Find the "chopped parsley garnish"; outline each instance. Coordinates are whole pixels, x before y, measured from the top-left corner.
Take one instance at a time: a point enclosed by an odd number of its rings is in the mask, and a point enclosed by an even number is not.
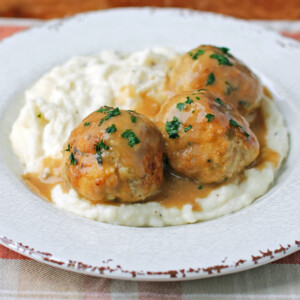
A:
[[[179,102],[178,104],[177,102],[176,108],[181,111],[185,108],[185,103],[183,103]]]
[[[236,91],[238,88],[239,87],[234,88],[229,82],[225,81],[226,87],[226,89],[225,94],[227,95],[231,94],[232,91]]]
[[[103,149],[105,150],[109,150],[109,146],[104,143],[102,138],[99,144],[99,142],[95,144],[94,148],[96,151],[96,158],[99,165],[102,163],[102,154],[101,150]]]
[[[188,125],[188,126],[184,128],[184,132],[185,132],[189,131],[192,127],[192,125]]]
[[[226,54],[231,50],[229,48],[225,47],[216,47],[223,52],[225,54]]]
[[[215,77],[213,73],[211,73],[213,72],[209,73],[206,83],[206,85],[213,85],[215,81]]]
[[[208,90],[203,88],[201,89],[196,90],[199,92],[203,91],[207,91]]]
[[[181,124],[177,117],[175,116],[174,116],[172,121],[167,121],[165,127],[166,130],[169,136],[169,138],[174,139],[179,137],[178,133],[180,124]]]
[[[210,58],[216,59],[217,60],[219,65],[224,65],[233,66],[233,65],[228,58],[223,55],[217,54],[212,54],[211,53]]]
[[[132,115],[131,117],[131,121],[134,123],[136,123],[137,119],[136,117]]]
[[[195,110],[193,110],[192,113],[195,113]]]
[[[85,127],[90,125],[90,122],[85,122],[84,124],[84,128]]]
[[[69,157],[70,163],[70,165],[76,165],[77,164],[77,160],[75,158],[73,153],[71,153]]]
[[[41,118],[41,114],[40,112],[37,116],[37,118]]]
[[[216,98],[215,101],[216,102],[222,106],[224,106],[224,103],[220,100],[222,99]]]
[[[207,163],[210,163],[212,161],[209,159],[207,159]]]
[[[102,163],[102,155],[101,157],[102,153],[100,152],[96,154],[96,159],[99,165],[103,164]]]
[[[136,144],[139,144],[140,142],[140,140],[131,129],[128,129],[124,131],[121,136],[128,139],[128,144],[131,148],[132,147]]]
[[[207,118],[207,122],[211,122],[212,120],[215,116],[212,114],[208,113],[208,115],[207,113],[205,117]]]
[[[189,104],[193,103],[193,100],[188,96],[185,98],[187,99],[185,103],[180,103],[182,102],[177,103],[176,108],[181,111],[185,108],[185,104]]]
[[[117,129],[115,125],[113,123],[112,125],[106,128],[106,132],[108,133],[112,133],[116,132]]]
[[[198,100],[200,100],[200,97],[196,96],[195,98]]]
[[[203,185],[201,185],[197,188],[200,190],[203,189]]]
[[[247,101],[244,100],[240,100],[239,99],[238,104],[242,106],[246,106],[246,107],[250,105],[251,104]]]
[[[243,127],[234,120],[232,119],[230,119],[229,123],[232,125],[237,127],[240,128],[245,135],[247,137],[249,137],[250,136]]]
[[[70,152],[70,150],[72,147],[70,145],[69,143],[67,149],[64,150]]]
[[[189,55],[193,58],[191,59],[196,60],[197,59],[199,55],[203,55],[205,51],[202,49],[198,49],[194,54],[191,52],[189,52]]]
[[[115,116],[120,115],[120,111],[118,107],[116,108],[115,108],[111,110],[107,111],[107,115],[103,118],[101,119],[99,124],[97,125],[99,126],[105,121]]]
[[[113,107],[103,106],[105,107],[101,107],[101,108],[96,111],[98,112],[107,112],[111,110],[112,108]]]
[[[99,142],[95,144],[94,150],[95,149],[98,154],[99,151],[100,153],[102,149],[107,150],[109,150],[109,146],[104,143],[103,140],[102,138],[99,144]]]
[[[193,100],[189,98],[191,97],[187,96],[186,99],[187,99],[185,103],[188,104],[194,103],[193,102]]]

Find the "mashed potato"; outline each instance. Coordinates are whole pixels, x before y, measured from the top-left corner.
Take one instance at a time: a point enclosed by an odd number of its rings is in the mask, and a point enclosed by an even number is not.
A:
[[[128,54],[120,54],[106,51],[94,56],[73,58],[65,64],[55,68],[43,77],[30,89],[25,92],[25,103],[17,120],[14,125],[10,136],[14,151],[25,166],[25,172],[42,172],[42,161],[48,157],[61,159],[63,145],[68,138],[71,131],[79,124],[82,119],[100,106],[107,105],[130,109],[135,109],[144,98],[139,95],[143,93],[161,103],[165,100],[160,95],[165,83],[170,62],[178,55],[173,52],[162,47]],[[288,135],[283,118],[272,100],[264,96],[262,103],[262,111],[266,118],[265,122],[267,127],[266,142],[268,147],[280,155],[276,168],[271,162],[267,162],[263,168],[252,168],[244,171],[244,180],[240,182],[236,181],[213,190],[207,197],[196,199],[203,209],[199,211],[194,211],[191,204],[186,204],[180,209],[174,207],[168,208],[163,206],[158,202],[150,202],[116,206],[99,204],[93,205],[88,201],[80,197],[74,189],[66,193],[59,184],[53,188],[51,194],[52,200],[56,206],[84,217],[99,221],[115,224],[133,226],[160,226],[186,224],[210,219],[236,211],[248,205],[266,192],[272,183],[281,164],[288,151]],[[133,87],[135,92],[123,94],[124,88]]]
[[[135,109],[143,99],[140,95],[145,94],[158,102],[162,102],[159,92],[163,87],[169,66],[169,62],[176,57],[175,52],[162,48],[136,52],[132,54],[120,54],[110,51],[104,51],[97,55],[86,57],[74,57],[64,65],[56,67],[44,76],[31,88],[25,92],[25,105],[22,109],[18,118],[14,124],[10,136],[13,148],[20,160],[25,166],[25,172],[37,172],[41,167],[41,162],[45,157],[61,158],[61,151],[71,132],[86,116],[100,107],[106,105],[129,109]],[[135,87],[135,93],[126,93],[128,87]]]

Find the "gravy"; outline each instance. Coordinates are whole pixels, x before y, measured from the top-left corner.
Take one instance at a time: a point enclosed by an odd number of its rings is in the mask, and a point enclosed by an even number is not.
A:
[[[254,162],[252,162],[248,168],[257,168],[261,171],[265,166],[267,162],[271,162],[275,168],[278,164],[279,163],[280,155],[275,151],[267,147],[266,137],[267,131],[263,113],[261,108],[259,108],[256,113],[256,115],[252,123],[251,124],[251,129],[255,134],[259,142],[260,146],[260,151],[259,155]]]
[[[150,201],[158,201],[163,206],[167,208],[175,207],[181,210],[184,205],[188,204],[192,205],[192,211],[203,211],[201,206],[196,199],[199,198],[204,198],[208,196],[212,191],[220,187],[234,182],[237,183],[241,182],[243,179],[243,174],[229,180],[227,180],[221,183],[217,183],[201,185],[189,179],[185,178],[179,177],[168,172],[165,175],[165,180],[162,189],[161,193],[152,198]]]
[[[48,169],[49,171],[44,175],[36,173],[27,173],[22,175],[22,178],[31,190],[33,191],[43,198],[51,201],[51,191],[57,184],[61,184],[65,192],[67,192],[67,188],[63,178],[62,167],[62,160],[56,159],[47,158],[43,160],[43,169]]]
[[[200,185],[191,180],[173,175],[169,172],[166,172],[164,182],[160,193],[149,200],[153,202],[158,202],[163,206],[167,208],[176,208],[180,209],[187,204],[191,204],[194,211],[202,211],[201,206],[196,199],[206,197],[215,189],[223,185],[243,180],[242,174],[237,178],[233,178],[218,184],[212,184]],[[43,161],[43,167],[49,169],[48,175],[43,177],[39,174],[35,173],[29,173],[22,175],[22,177],[30,189],[42,197],[51,201],[51,190],[56,184],[61,184],[64,190],[68,191],[63,176],[62,167],[63,163],[62,160],[48,158]],[[278,153],[267,147],[266,140],[266,136],[267,130],[262,109],[258,108],[254,119],[251,123],[251,128],[258,138],[260,146],[260,153],[256,160],[247,169],[253,168],[264,169],[266,162],[271,162],[275,168],[278,164],[280,157]],[[160,105],[155,99],[150,97],[145,94],[138,95],[145,100],[143,106],[139,104],[136,110],[151,118],[155,116],[159,110]],[[128,95],[132,96],[136,92],[130,87],[127,89],[122,89],[122,96]],[[121,203],[111,202],[103,202],[100,204],[113,205],[121,205]],[[270,94],[270,92],[265,91],[266,94]]]

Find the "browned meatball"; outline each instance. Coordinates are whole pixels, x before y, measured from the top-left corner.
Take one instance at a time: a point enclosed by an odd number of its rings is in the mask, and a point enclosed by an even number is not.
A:
[[[109,107],[101,107],[100,109],[92,113],[81,122],[78,127],[73,130],[66,144],[64,155],[65,174],[69,182],[78,193],[93,202],[113,201],[128,202],[134,202],[144,200],[159,192],[163,179],[163,165],[162,161],[163,153],[163,142],[161,134],[152,121],[145,117],[132,111],[127,111]]]
[[[170,77],[170,83],[175,92],[179,93],[185,91],[194,90],[202,88],[208,89],[216,94],[225,101],[234,105],[242,114],[246,115],[251,112],[260,105],[262,94],[262,87],[261,83],[254,73],[249,70],[245,65],[230,54],[228,48],[222,48],[206,45],[202,45],[192,50],[180,57],[176,61]]]
[[[188,92],[177,95],[168,100],[162,107],[156,118],[157,124],[163,135],[165,142],[165,150],[170,166],[178,173],[202,183],[211,183],[220,182],[227,178],[229,178],[240,172],[258,156],[259,152],[259,144],[257,139],[253,132],[249,129],[248,123],[233,106],[225,103],[214,94],[210,92],[200,90],[195,92]]]

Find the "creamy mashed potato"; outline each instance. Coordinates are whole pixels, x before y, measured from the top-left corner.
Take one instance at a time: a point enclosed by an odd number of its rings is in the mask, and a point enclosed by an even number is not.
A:
[[[67,140],[71,132],[80,122],[86,116],[100,107],[106,105],[129,109],[135,109],[143,99],[142,94],[152,97],[160,104],[163,100],[159,95],[159,91],[163,89],[167,72],[169,68],[169,62],[177,56],[173,51],[163,48],[141,51],[130,54],[121,54],[111,51],[104,51],[97,55],[85,57],[74,57],[64,65],[56,67],[44,76],[31,88],[25,92],[25,104],[13,126],[10,138],[15,152],[25,167],[25,172],[37,172],[41,167],[42,160],[47,157],[60,158],[63,145]],[[134,92],[129,87],[134,87]]]
[[[113,52],[102,52],[98,55],[86,57],[77,57],[72,59],[64,65],[55,68],[43,77],[30,89],[25,94],[25,105],[13,127],[10,138],[15,152],[25,167],[25,172],[48,172],[42,169],[42,160],[48,157],[61,159],[63,146],[71,132],[80,122],[87,115],[103,105],[116,106],[129,109],[135,109],[141,101],[146,101],[142,94],[152,97],[159,103],[163,103],[163,97],[159,96],[164,87],[170,62],[177,56],[174,52],[163,48],[155,48],[126,55]],[[186,224],[210,219],[236,211],[248,205],[266,192],[272,183],[281,164],[288,151],[288,135],[283,118],[272,100],[264,96],[262,103],[262,109],[267,129],[266,138],[267,147],[279,153],[279,159],[276,166],[270,162],[266,162],[263,168],[257,167],[245,170],[243,181],[234,181],[213,190],[207,197],[195,200],[202,206],[202,211],[194,211],[191,204],[186,204],[180,209],[176,207],[167,208],[158,202],[149,202],[133,204],[109,205],[98,204],[94,206],[88,201],[80,197],[74,189],[65,192],[59,183],[51,190],[51,198],[56,206],[87,218],[108,223],[132,226],[160,226]],[[131,93],[129,87],[135,90]]]

